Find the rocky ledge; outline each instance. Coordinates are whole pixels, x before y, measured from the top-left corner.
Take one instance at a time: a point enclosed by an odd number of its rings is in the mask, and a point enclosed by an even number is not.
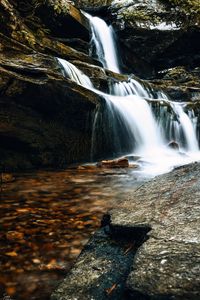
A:
[[[122,202],[102,220],[103,228],[95,234],[78,259],[75,265],[64,281],[52,296],[51,300],[72,299],[171,299],[200,299],[200,239],[199,235],[200,217],[199,201],[200,197],[200,163],[196,163],[181,167],[168,174],[159,176],[136,189],[126,200]]]

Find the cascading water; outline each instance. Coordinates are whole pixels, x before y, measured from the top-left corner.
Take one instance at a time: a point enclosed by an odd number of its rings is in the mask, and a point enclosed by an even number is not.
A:
[[[169,171],[175,166],[185,164],[195,160],[200,159],[200,155],[198,143],[195,130],[196,128],[196,117],[192,111],[185,112],[183,104],[170,101],[165,94],[161,92],[157,93],[157,97],[160,101],[156,108],[152,105],[148,103],[154,100],[151,92],[145,88],[136,80],[132,78],[127,82],[117,82],[110,84],[110,94],[106,94],[95,89],[90,79],[73,65],[59,58],[59,63],[63,66],[65,73],[70,79],[104,97],[106,101],[113,132],[112,138],[114,153],[126,154],[133,153],[141,157],[141,171],[153,175]],[[115,45],[111,28],[107,26],[105,22],[99,18],[93,17],[87,15],[92,25],[92,37],[99,58],[105,67],[119,73],[119,69]],[[98,122],[99,113],[97,111],[94,118],[94,127],[92,133],[92,152],[95,147],[95,141],[98,145],[98,139],[95,132]],[[179,147],[179,151],[169,148],[167,144],[173,140]]]
[[[106,98],[107,102],[111,101],[113,106],[108,105],[112,110],[112,115],[114,110],[122,117],[126,128],[129,128],[130,133],[128,137],[132,136],[133,144],[133,151],[138,153],[150,161],[156,163],[156,159],[160,165],[167,160],[167,167],[171,167],[178,164],[186,163],[187,159],[183,162],[183,155],[172,150],[166,146],[172,139],[176,141],[181,148],[180,151],[187,152],[188,156],[190,152],[190,159],[196,159],[199,148],[195,130],[194,115],[193,117],[185,112],[182,104],[171,102],[164,93],[160,92],[157,97],[167,101],[176,116],[176,120],[175,122],[171,116],[173,114],[167,113],[168,126],[170,127],[170,135],[166,132],[166,128],[163,128],[162,123],[156,122],[151,108],[145,99],[153,97],[138,81],[130,78],[129,82],[123,82],[115,83],[110,86],[110,93],[115,95],[116,97],[107,96]],[[109,32],[109,28],[104,21],[102,26],[102,19],[89,17],[92,25],[93,38],[99,58],[104,64],[104,66],[112,70],[119,71],[119,68],[112,68],[114,59],[114,65],[118,66],[116,51],[116,46],[113,39],[113,35]],[[110,55],[105,55],[105,48],[109,51]],[[166,108],[161,106],[160,110],[162,115],[162,111]],[[106,29],[109,36],[105,35]],[[183,144],[181,139],[186,140]]]
[[[92,41],[95,45],[96,50],[96,54],[99,59],[102,63],[104,67],[114,72],[120,73],[119,67],[116,50],[116,45],[114,39],[114,33],[112,27],[113,26],[107,26],[107,25],[104,20],[101,19],[97,17],[93,17],[88,14],[85,14],[88,18],[90,20],[92,32]]]
[[[194,129],[194,125],[191,120],[189,116],[185,113],[183,109],[183,105],[173,102],[171,104],[179,119],[181,126],[182,124],[182,129],[187,143],[186,147],[188,151],[195,152],[197,152],[199,149],[198,142]]]
[[[64,75],[74,81],[78,84],[83,86],[89,89],[92,89],[93,87],[93,85],[91,81],[88,76],[87,76],[76,67],[72,64],[63,59],[59,58],[57,58],[59,62],[62,66],[64,71]]]

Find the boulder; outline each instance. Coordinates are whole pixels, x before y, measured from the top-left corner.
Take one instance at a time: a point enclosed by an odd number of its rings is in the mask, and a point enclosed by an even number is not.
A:
[[[171,141],[168,145],[169,148],[173,149],[178,151],[179,150],[179,146],[177,142],[173,141]]]
[[[89,41],[90,36],[89,34],[90,26],[88,20],[80,10],[75,7],[71,1],[66,1],[60,0],[62,1],[55,1],[49,0],[45,2],[37,8],[36,12],[36,16],[40,17],[47,28],[50,29],[52,35],[57,37],[68,38],[80,38],[84,40]],[[46,13],[48,10],[48,14]]]

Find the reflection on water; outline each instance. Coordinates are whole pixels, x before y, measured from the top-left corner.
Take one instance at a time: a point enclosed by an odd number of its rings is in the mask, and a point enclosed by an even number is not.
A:
[[[91,235],[100,225],[100,221],[102,216],[107,210],[115,205],[116,201],[123,200],[129,192],[138,186],[139,182],[135,177],[131,169],[107,170],[91,168],[87,170],[77,170],[73,169],[59,172],[43,171],[16,175],[16,181],[1,186],[0,216],[0,298],[6,295],[10,295],[14,299],[34,299],[41,300],[48,299],[53,289],[54,290],[58,283],[65,275]]]

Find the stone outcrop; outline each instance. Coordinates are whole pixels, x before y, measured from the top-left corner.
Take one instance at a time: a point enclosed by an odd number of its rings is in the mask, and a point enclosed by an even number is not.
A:
[[[197,2],[193,7],[197,11],[194,17],[194,10],[189,7],[187,13],[182,12],[181,7],[173,6],[171,1],[162,1],[158,0],[154,1],[119,1],[117,0],[112,2],[110,8],[112,23],[117,33],[121,47],[124,63],[129,72],[134,72],[142,76],[149,76],[151,72],[166,68],[177,66],[177,65],[192,66],[198,65],[200,60],[199,51],[200,50],[198,41],[200,36],[200,28],[198,14],[200,8]],[[134,58],[134,66],[132,63]],[[146,71],[144,67],[146,65]]]
[[[102,223],[105,233],[99,232],[93,237],[78,259],[74,267],[63,282],[52,296],[52,300],[68,299],[72,300],[79,299],[108,299],[106,292],[110,290],[109,299],[199,299],[200,295],[200,248],[199,227],[200,213],[199,206],[200,164],[198,163],[178,168],[169,174],[159,176],[135,189],[126,200],[121,202],[116,208],[112,210],[103,218]],[[122,238],[126,247],[120,243]],[[121,262],[125,264],[121,270]],[[127,255],[129,258],[127,264]]]
[[[92,92],[63,77],[61,70],[55,58],[39,54],[18,54],[14,57],[13,53],[10,57],[1,55],[0,60],[1,82],[0,81],[1,104],[0,133],[1,143],[1,148],[0,152],[1,160],[1,168],[4,170],[51,166],[58,167],[64,167],[68,163],[89,159],[91,143],[91,129],[92,113],[101,99]]]
[[[59,1],[55,2],[49,1],[13,1],[3,0],[0,4],[0,16],[1,20],[0,35],[0,70],[1,74],[0,83],[0,101],[1,109],[0,132],[1,147],[0,152],[0,168],[4,171],[12,169],[22,169],[40,167],[64,167],[68,163],[88,160],[91,146],[92,115],[100,101],[100,97],[65,78],[56,58],[61,57],[67,60],[78,61],[89,65],[97,63],[88,54],[71,47],[67,42],[67,38],[72,38],[76,34],[77,38],[86,39],[82,42],[87,44],[89,37],[88,24],[85,17],[68,1]],[[60,31],[60,27],[65,28],[76,28],[76,31]],[[51,22],[43,16],[45,11],[45,16],[51,16]],[[66,36],[66,40],[62,41],[62,36]],[[56,28],[61,34],[57,36]]]
[[[109,6],[112,2],[112,0],[75,0],[74,2],[76,6],[80,8],[94,13],[95,12],[100,13],[109,7]]]
[[[92,119],[97,107],[102,100],[99,96],[77,85],[64,77],[56,59],[58,57],[68,60],[90,77],[95,87],[105,92],[109,91],[109,82],[122,81],[127,81],[130,76],[117,74],[102,68],[101,63],[89,56],[89,43],[90,33],[88,21],[85,16],[77,7],[91,11],[102,16],[113,24],[118,36],[124,63],[124,71],[151,78],[150,85],[156,90],[163,90],[168,93],[173,100],[190,102],[194,109],[199,110],[200,85],[198,64],[199,60],[199,46],[197,42],[199,35],[199,24],[197,19],[184,16],[184,10],[180,10],[178,14],[171,0],[167,4],[162,1],[94,1],[30,0],[2,0],[0,4],[0,66],[1,76],[0,80],[1,124],[1,169],[33,167],[38,166],[63,166],[70,162],[85,160],[89,158],[91,143]],[[108,141],[104,141],[103,135],[107,134],[107,128],[103,125],[100,132],[102,136],[98,151],[101,151],[101,158],[113,153]],[[58,148],[60,160],[55,159]],[[59,117],[59,110],[66,116]],[[194,16],[192,10],[189,16]],[[84,143],[83,147],[76,146]],[[39,126],[39,119],[43,125]],[[178,20],[175,25],[174,19]],[[168,68],[163,71],[164,66]]]

